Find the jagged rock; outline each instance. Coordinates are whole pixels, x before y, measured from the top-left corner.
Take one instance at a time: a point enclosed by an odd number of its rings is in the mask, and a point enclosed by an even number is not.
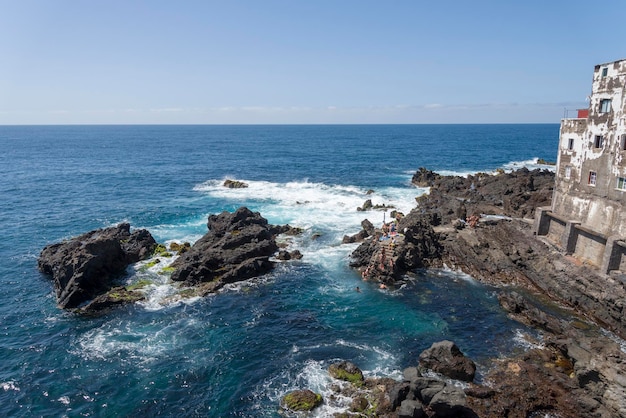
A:
[[[494,175],[482,173],[465,177],[453,176],[443,176],[421,167],[414,175],[412,180],[413,184],[422,187],[431,187],[429,194],[424,195],[417,199],[419,208],[424,211],[438,214],[441,218],[443,223],[450,223],[456,218],[461,218],[460,202],[464,203],[466,216],[477,213],[504,215],[518,217],[532,217],[536,207],[550,204],[554,182],[554,172],[538,169],[531,171],[525,168],[516,171]]]
[[[371,199],[367,199],[361,207],[357,207],[357,211],[367,211],[373,208],[373,205]]]
[[[258,276],[268,272],[275,266],[269,259],[278,249],[271,225],[257,212],[252,212],[248,208],[242,207],[233,213],[223,212],[218,215],[209,215],[208,224],[209,232],[197,241],[188,252],[179,257],[172,265],[175,269],[170,277],[175,281],[183,281],[190,285],[206,282],[216,281],[221,284],[230,283]]]
[[[279,250],[278,255],[275,257],[279,260],[284,261],[292,260],[301,259],[303,256],[299,250],[295,250],[291,252],[289,252],[285,250]]]
[[[423,167],[420,167],[417,172],[413,175],[412,179],[412,183],[420,187],[429,187],[433,186],[435,180],[441,179],[441,175],[434,172]]]
[[[191,248],[191,244],[188,242],[184,242],[183,244],[175,243],[177,242],[172,242],[169,247],[169,250],[172,251],[179,253],[177,254],[182,254],[186,252]]]
[[[315,408],[323,403],[323,399],[321,395],[314,392],[308,389],[296,390],[285,395],[281,400],[281,406],[286,409],[294,412],[303,411],[311,411]]]
[[[130,234],[130,225],[122,222],[119,226],[95,230],[71,239],[68,241],[47,246],[42,251],[38,260],[38,268],[45,274],[53,277],[58,306],[65,309],[77,307],[87,301],[107,292],[113,286],[114,280],[124,273],[128,265],[136,262],[149,256],[157,245],[154,239],[147,230],[137,230]]]
[[[465,356],[463,354],[455,344],[451,341],[444,340],[444,341],[433,343],[430,348],[422,352],[419,357],[419,366],[425,369],[429,369],[451,378],[471,382],[475,377],[476,367],[473,361]]]
[[[248,184],[247,183],[236,180],[234,180],[228,179],[224,181],[223,186],[229,188],[247,188]]]
[[[398,234],[377,239],[384,234],[378,230],[373,234],[374,238],[362,243],[351,255],[351,267],[361,268],[363,277],[388,284],[393,284],[400,277],[407,272],[418,268],[440,266],[442,246],[439,242],[439,235],[433,229],[428,218],[414,210],[398,222],[397,226]]]
[[[302,235],[301,234],[305,231],[301,228],[297,227],[293,227],[287,224],[288,225],[275,225],[271,227],[271,229],[272,233],[278,235],[278,234],[282,234],[292,236]]]

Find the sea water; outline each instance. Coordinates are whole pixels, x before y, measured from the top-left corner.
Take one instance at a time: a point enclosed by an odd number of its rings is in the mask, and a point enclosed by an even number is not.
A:
[[[342,236],[357,233],[364,218],[379,226],[390,212],[355,210],[368,199],[408,212],[426,190],[410,185],[411,175],[420,167],[457,175],[500,169],[548,167],[537,164],[538,159],[556,160],[559,125],[538,125],[157,126],[0,126],[0,319],[0,416],[202,416],[277,417],[279,400],[288,391],[304,387],[328,395],[332,382],[326,371],[329,364],[342,360],[354,361],[368,376],[400,377],[403,368],[417,364],[418,354],[437,340],[450,339],[478,363],[479,378],[490,366],[490,359],[519,350],[529,330],[507,318],[495,299],[495,291],[456,271],[436,270],[411,272],[401,289],[380,290],[349,267],[349,256],[358,244],[341,245]],[[289,246],[304,253],[302,260],[281,263],[269,275],[228,286],[215,295],[181,301],[172,297],[176,290],[161,271],[167,263],[148,268],[144,262],[130,267],[124,281],[150,280],[146,301],[114,309],[101,316],[83,317],[57,309],[51,281],[37,271],[37,257],[43,246],[95,229],[129,221],[133,228],[148,228],[159,242],[193,242],[207,232],[206,216],[242,206],[258,211],[271,222],[305,228],[301,236],[288,239]],[[340,398],[315,412],[320,417],[346,408]],[[250,187],[230,190],[221,186],[225,178],[243,181]]]

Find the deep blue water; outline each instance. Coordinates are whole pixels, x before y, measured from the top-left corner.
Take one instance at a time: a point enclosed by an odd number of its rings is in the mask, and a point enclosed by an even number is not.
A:
[[[338,359],[354,361],[368,375],[399,377],[400,370],[416,363],[418,354],[436,340],[451,339],[479,363],[479,372],[489,366],[489,358],[516,350],[526,329],[505,317],[490,289],[458,273],[446,271],[415,272],[409,285],[395,291],[382,291],[363,281],[347,265],[353,245],[340,245],[343,235],[357,232],[364,216],[376,224],[382,222],[383,212],[360,213],[355,210],[368,198],[409,211],[421,190],[410,185],[411,175],[421,166],[445,173],[464,173],[534,165],[537,158],[556,160],[559,125],[212,126],[0,126],[0,319],[0,416],[277,416],[278,398],[291,389],[305,386],[325,393],[331,384],[324,369]],[[304,227],[307,233],[290,243],[304,254],[302,261],[282,264],[270,275],[238,285],[203,299],[181,302],[171,301],[173,287],[158,269],[129,268],[128,283],[145,277],[153,281],[147,303],[123,307],[98,318],[83,318],[56,308],[51,282],[36,270],[37,255],[45,245],[94,229],[128,221],[134,227],[147,227],[159,242],[194,240],[206,232],[206,216],[243,205],[259,211],[271,222]],[[249,182],[248,189],[226,189],[220,186],[225,178]],[[326,405],[319,415],[342,409],[340,405]]]

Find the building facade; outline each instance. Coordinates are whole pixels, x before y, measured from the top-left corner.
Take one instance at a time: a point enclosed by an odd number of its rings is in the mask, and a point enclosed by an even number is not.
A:
[[[565,118],[561,122],[556,178],[551,207],[538,209],[535,228],[538,235],[546,235],[564,251],[599,267],[607,273],[614,270],[626,272],[626,59],[594,66],[592,89],[589,99],[589,109],[579,109],[575,118]]]

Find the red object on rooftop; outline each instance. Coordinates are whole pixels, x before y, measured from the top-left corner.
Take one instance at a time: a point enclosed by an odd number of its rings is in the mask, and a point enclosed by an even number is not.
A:
[[[580,118],[587,118],[589,114],[589,109],[579,109],[577,110],[578,114],[577,117]]]

